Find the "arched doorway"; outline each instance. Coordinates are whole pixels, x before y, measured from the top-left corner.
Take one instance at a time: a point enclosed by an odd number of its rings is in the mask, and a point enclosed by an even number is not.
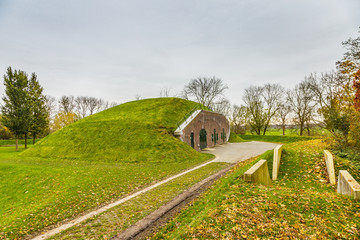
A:
[[[203,149],[207,147],[207,134],[205,129],[201,129],[199,134],[200,142],[200,149]]]

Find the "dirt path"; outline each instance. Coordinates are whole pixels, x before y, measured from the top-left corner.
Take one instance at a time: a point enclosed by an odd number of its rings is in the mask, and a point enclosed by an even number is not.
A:
[[[183,172],[175,175],[148,187],[126,197],[118,200],[112,203],[72,220],[32,238],[34,240],[39,240],[46,239],[59,233],[94,216],[106,211],[129,200],[155,188],[172,180],[214,162],[223,162],[234,163],[259,155],[268,150],[275,148],[278,144],[259,142],[246,142],[244,143],[228,143],[223,145],[219,145],[215,148],[207,149],[203,152],[213,153],[216,157],[215,159]],[[172,201],[174,206],[168,206],[168,210],[154,221],[146,224],[146,228],[141,227],[134,231],[133,237],[125,238],[120,239],[131,239],[150,226],[154,225],[154,222],[166,214],[180,204],[190,198],[189,196],[195,197],[199,194],[194,194],[197,192],[199,193],[208,187],[216,179],[226,173],[226,172],[220,172],[202,181],[187,191],[177,197],[178,198],[183,195],[183,199],[179,203],[173,202],[176,198]],[[228,171],[231,168],[227,168]]]

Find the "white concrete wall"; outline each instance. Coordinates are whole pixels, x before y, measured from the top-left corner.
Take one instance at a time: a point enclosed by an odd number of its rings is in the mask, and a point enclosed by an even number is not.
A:
[[[245,181],[259,183],[266,185],[270,185],[271,183],[270,175],[269,174],[268,165],[266,160],[260,160],[255,164],[248,170],[244,173],[244,177]]]
[[[336,180],[334,166],[333,157],[331,153],[327,150],[324,150],[324,156],[326,165],[329,178],[330,184],[334,185],[336,184]]]
[[[347,195],[351,196],[355,199],[360,199],[360,186],[354,178],[345,170],[341,170],[339,171],[338,182],[337,191],[338,193]]]
[[[282,151],[282,145],[278,145],[274,150],[273,159],[273,163],[272,176],[272,180],[276,180],[278,176],[280,164],[281,157]]]

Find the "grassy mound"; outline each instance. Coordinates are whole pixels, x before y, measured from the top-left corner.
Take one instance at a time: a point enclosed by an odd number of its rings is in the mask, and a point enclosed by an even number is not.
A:
[[[156,99],[148,99],[130,102],[120,105],[85,118],[58,131],[52,134],[40,141],[32,148],[24,152],[22,156],[68,159],[110,161],[135,162],[144,162],[179,161],[185,158],[190,159],[198,158],[200,154],[184,143],[176,139],[172,134],[176,127],[176,123],[198,103],[177,98],[158,98]]]
[[[246,140],[242,139],[239,135],[233,132],[231,132],[229,138],[228,142],[234,143],[237,142],[246,142]]]

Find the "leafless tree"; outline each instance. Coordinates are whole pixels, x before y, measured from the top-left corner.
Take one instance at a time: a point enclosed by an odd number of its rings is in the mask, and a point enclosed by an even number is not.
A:
[[[184,87],[182,95],[183,95],[183,98],[188,99],[193,98],[199,103],[209,108],[215,103],[217,98],[223,96],[224,92],[228,87],[225,85],[221,79],[214,77],[210,78],[204,77],[199,77],[191,80],[189,84]]]
[[[88,97],[87,100],[88,98],[88,103],[89,115],[95,114],[98,109],[99,109],[100,103],[99,99],[98,99],[94,97]]]
[[[136,96],[135,94],[135,99],[137,100],[141,100],[141,95],[137,94]]]
[[[231,109],[231,106],[230,101],[224,98],[221,98],[220,100],[216,102],[211,105],[211,109],[215,112],[219,113],[227,117],[229,117]]]
[[[110,105],[109,109],[110,108],[120,105],[116,102],[111,102]]]
[[[75,100],[74,96],[65,96],[65,95],[61,97],[58,103],[59,103],[59,107],[60,111],[62,111],[66,114],[74,111],[75,107]]]
[[[277,114],[281,123],[283,132],[283,135],[285,135],[286,125],[288,117],[288,116],[291,112],[291,108],[289,104],[288,103],[284,101],[284,102],[280,104],[278,109]]]
[[[258,86],[252,86],[246,89],[243,98],[247,111],[248,116],[248,123],[251,127],[251,131],[255,131],[257,133],[256,134],[260,135],[264,128],[266,123],[266,114],[263,99],[262,101],[263,88]]]
[[[278,84],[266,84],[262,89],[262,96],[264,101],[265,113],[265,123],[263,133],[264,136],[266,132],[268,127],[269,127],[270,123],[278,110],[281,103],[282,103],[283,95],[285,91],[283,87]]]
[[[49,116],[49,121],[50,125],[51,125],[55,117],[57,110],[57,105],[56,98],[48,95],[48,96],[45,97],[45,103],[47,107],[47,109]]]
[[[160,97],[169,97],[170,95],[170,91],[171,89],[166,87],[161,90],[160,91]]]
[[[242,106],[234,105],[233,105],[231,109],[230,120],[231,127],[233,132],[237,133],[237,134],[241,133],[245,133],[245,126],[247,119],[247,111],[245,106],[241,105]]]
[[[83,96],[79,96],[75,98],[75,106],[77,114],[82,118],[88,116],[88,108],[89,106],[88,97]]]
[[[300,83],[296,85],[294,89],[287,92],[287,99],[289,103],[291,108],[294,112],[295,115],[294,122],[298,124],[300,128],[300,134],[302,137],[305,127],[307,127],[309,135],[310,128],[309,130],[310,123],[314,118],[316,104],[314,91],[312,90],[311,83],[307,77]]]

